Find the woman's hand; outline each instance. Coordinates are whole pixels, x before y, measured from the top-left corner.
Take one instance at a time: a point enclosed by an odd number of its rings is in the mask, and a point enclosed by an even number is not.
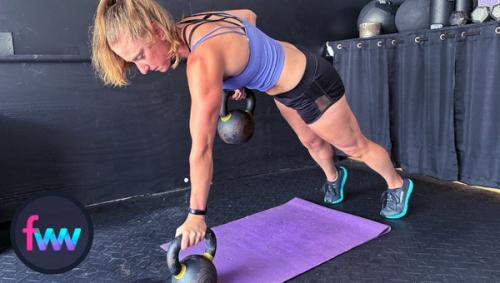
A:
[[[182,235],[181,250],[182,250],[195,245],[204,239],[207,227],[205,221],[204,216],[199,215],[195,215],[189,214],[185,221],[182,225],[177,228],[175,237]]]
[[[246,98],[246,93],[244,88],[242,88],[234,90],[234,95],[233,93],[230,97],[230,99],[235,100],[241,100]]]

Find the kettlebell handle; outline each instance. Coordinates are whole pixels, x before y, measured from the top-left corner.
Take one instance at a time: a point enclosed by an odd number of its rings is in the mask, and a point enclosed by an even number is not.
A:
[[[252,115],[253,115],[255,108],[255,96],[252,90],[245,88],[246,98],[246,104],[245,111]],[[234,94],[234,91],[223,91],[222,98],[222,100],[220,112],[220,117],[224,117],[228,115],[229,113],[227,104],[228,104],[229,97]]]
[[[181,272],[182,267],[179,258],[179,254],[181,247],[182,235],[179,235],[172,241],[167,252],[167,265],[172,274],[177,275]],[[217,243],[215,233],[208,227],[205,234],[205,238],[206,243],[205,252],[207,258],[211,260],[215,255],[217,247]]]

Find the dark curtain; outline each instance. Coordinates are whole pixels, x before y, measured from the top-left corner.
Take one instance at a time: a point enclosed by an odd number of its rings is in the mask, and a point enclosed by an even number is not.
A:
[[[459,180],[470,184],[500,187],[500,113],[496,110],[500,105],[500,24],[490,22],[483,24],[385,35],[364,39],[354,39],[327,43],[327,47],[334,58],[333,62],[344,82],[349,102],[366,136],[390,150],[394,163],[410,173],[430,176],[445,180]]]
[[[479,185],[500,187],[500,22],[467,30],[457,35],[457,59],[456,69],[455,102],[456,134],[458,153],[460,181]]]
[[[401,167],[411,173],[419,173],[448,180],[457,180],[457,166],[454,135],[453,108],[454,62],[455,62],[454,45],[450,40],[440,40],[440,33],[428,32],[424,34],[409,34],[391,40],[388,48],[392,51],[391,74],[389,79],[391,103],[391,135],[394,145],[393,155],[396,162]]]
[[[338,55],[334,56],[334,64],[342,79],[345,87],[346,97],[353,112],[357,117],[361,129],[365,136],[384,147],[387,151],[391,151],[391,143],[389,133],[389,95],[387,53],[386,48],[378,48],[375,41],[367,41],[365,42],[349,42],[339,43],[328,47],[333,49]],[[354,76],[348,74],[359,74]]]

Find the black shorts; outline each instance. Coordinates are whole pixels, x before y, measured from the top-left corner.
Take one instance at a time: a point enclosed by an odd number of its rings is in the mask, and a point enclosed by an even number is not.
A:
[[[298,48],[306,55],[306,66],[304,74],[298,85],[291,90],[274,96],[275,99],[283,104],[296,110],[304,121],[305,123],[310,124],[319,119],[324,112],[344,95],[344,87],[340,77],[333,65],[324,58],[301,48]]]

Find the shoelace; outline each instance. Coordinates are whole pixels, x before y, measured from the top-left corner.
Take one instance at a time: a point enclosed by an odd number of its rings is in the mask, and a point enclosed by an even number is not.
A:
[[[329,191],[330,186],[333,187],[334,187],[334,183],[327,183],[329,182],[325,183],[323,187],[323,191],[324,193],[328,192],[332,193],[336,198],[338,196],[337,192],[338,191],[334,188],[330,190]]]
[[[397,205],[400,203],[399,198],[396,193],[390,190],[385,190],[387,191],[383,192],[381,196],[382,208],[388,207],[394,210],[397,209]]]

